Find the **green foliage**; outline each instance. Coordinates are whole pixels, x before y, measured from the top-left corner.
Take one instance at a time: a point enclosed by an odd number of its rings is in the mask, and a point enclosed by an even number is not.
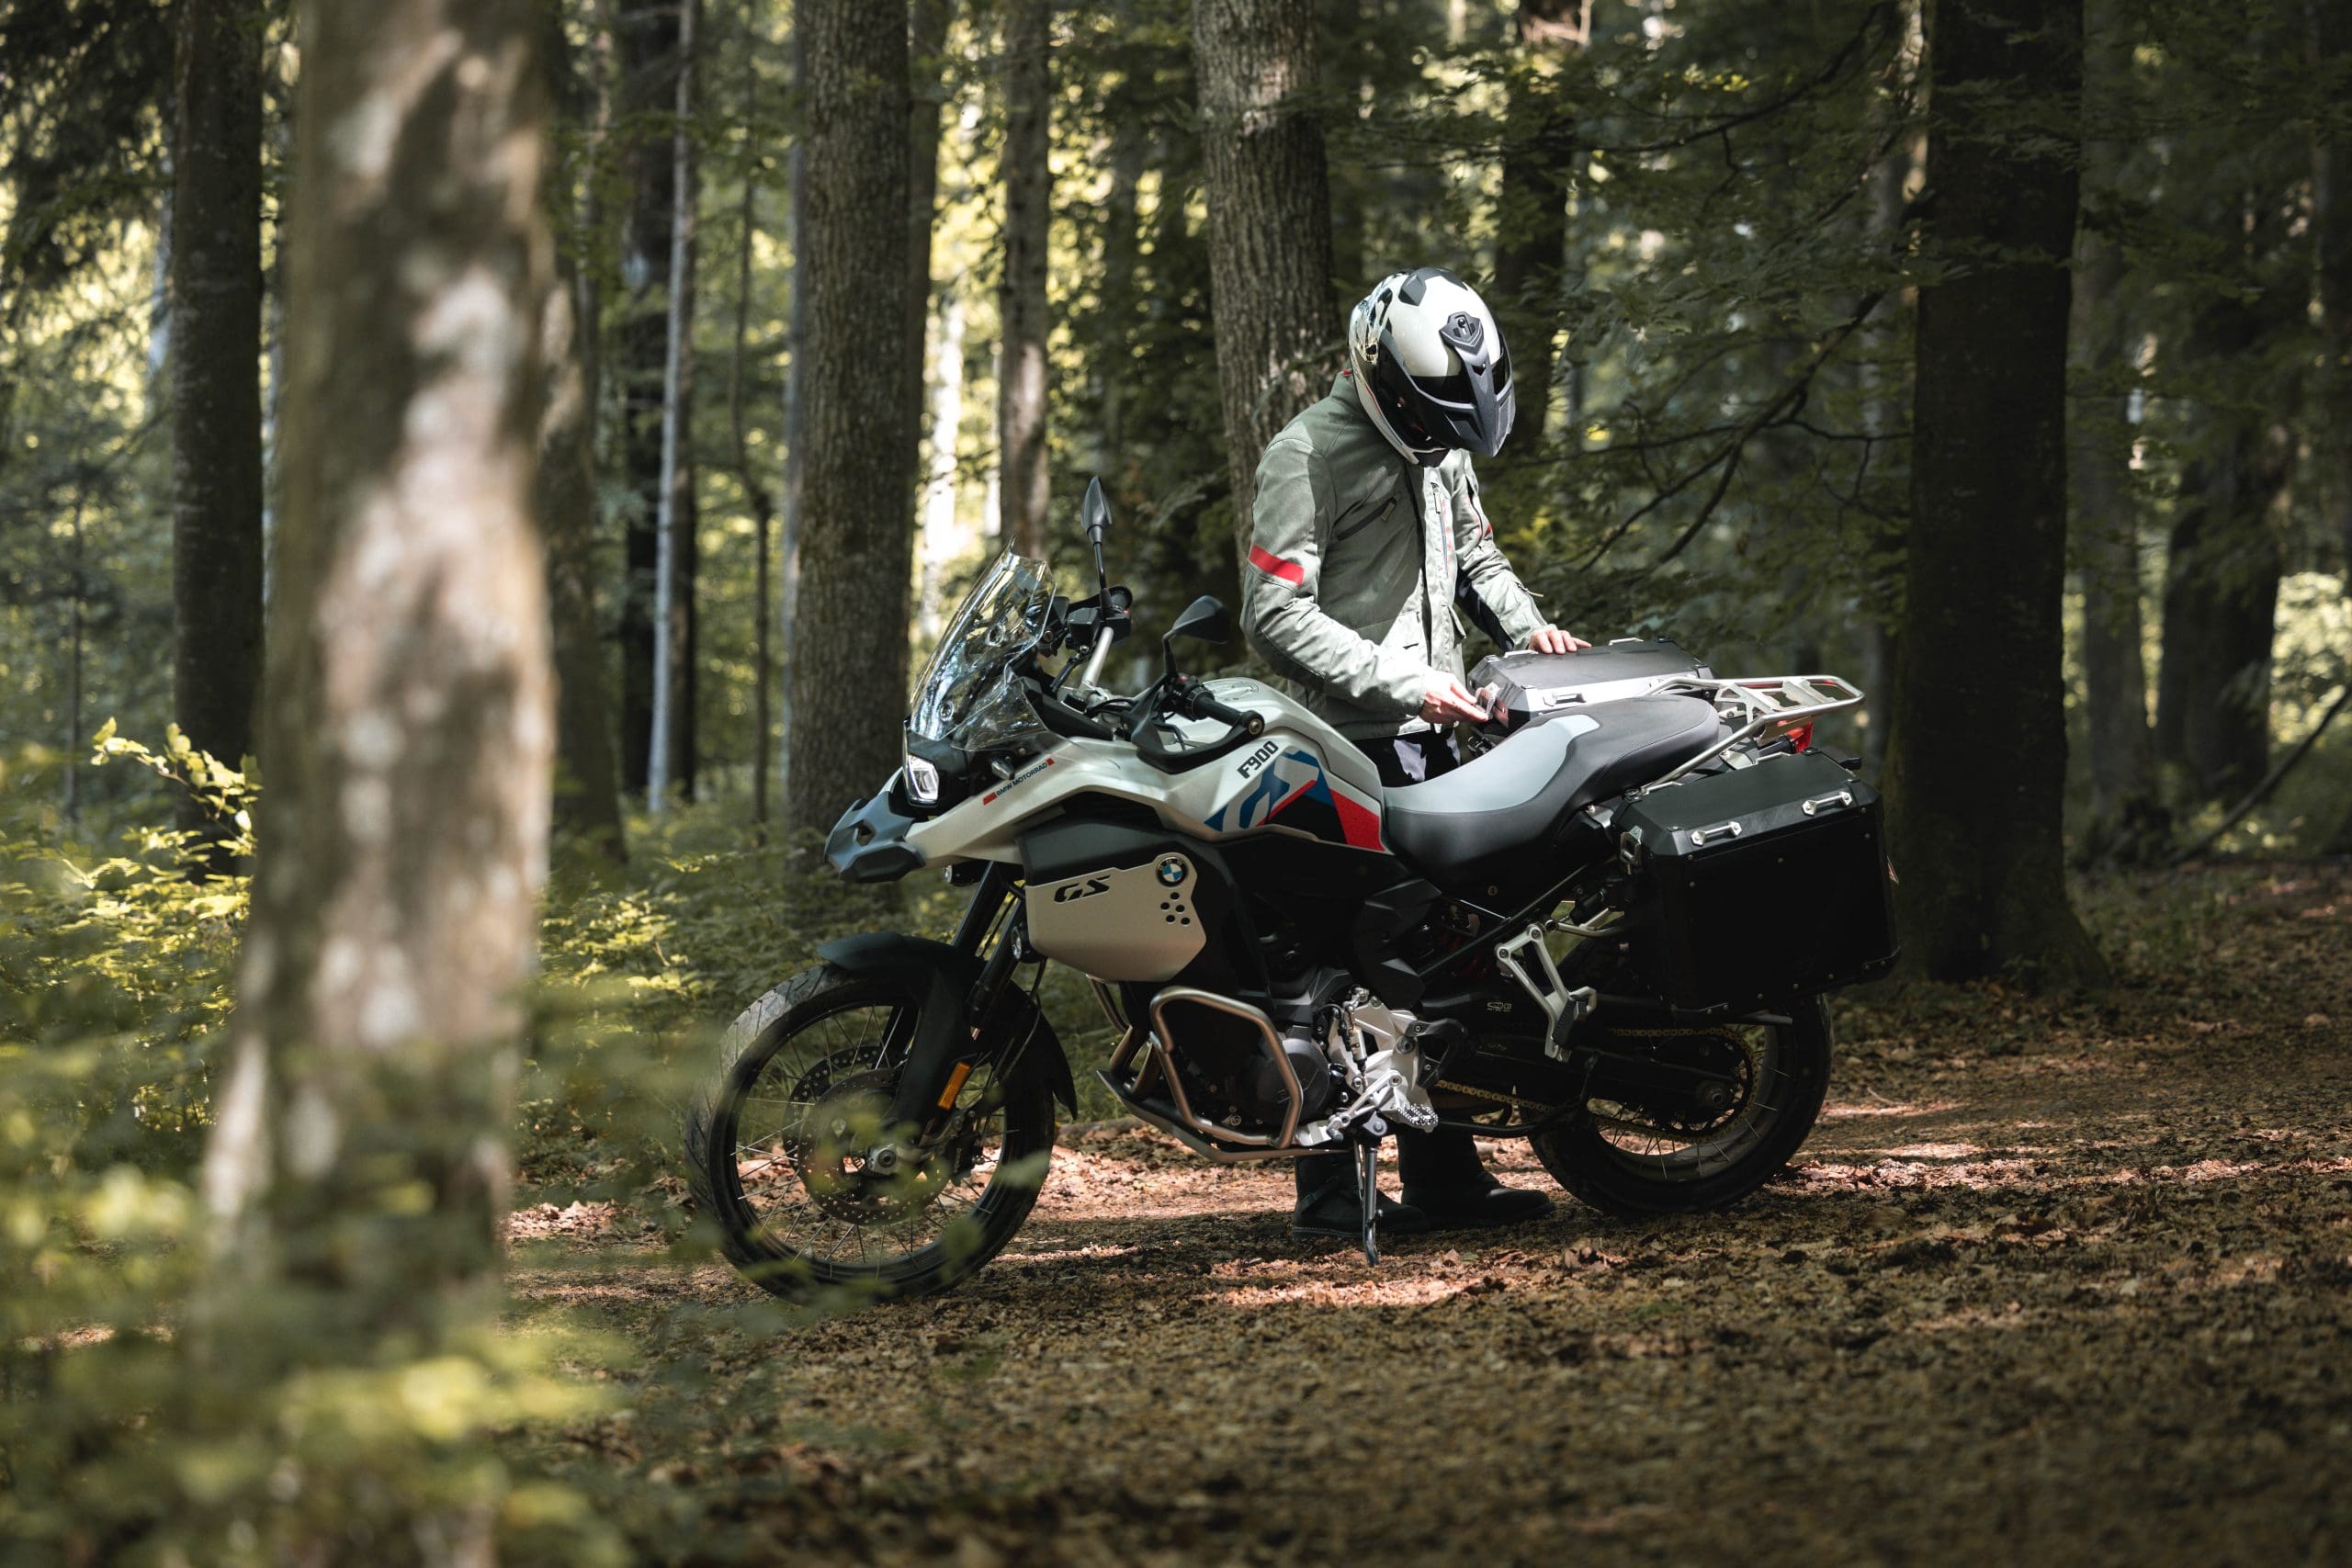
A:
[[[199,1168],[247,890],[243,875],[189,876],[205,835],[132,823],[104,854],[62,842],[53,807],[56,756],[28,751],[0,771],[0,1265],[19,1286],[0,1295],[0,1564],[101,1560],[261,1563],[321,1551],[373,1561],[422,1514],[490,1517],[508,1562],[622,1563],[695,1521],[705,1503],[668,1483],[656,1460],[703,1441],[704,1361],[718,1345],[753,1342],[794,1315],[768,1300],[714,1307],[681,1302],[637,1320],[552,1308],[435,1348],[363,1332],[315,1288],[283,1282],[225,1322],[205,1303]],[[704,807],[638,824],[628,879],[588,860],[560,865],[543,920],[544,976],[514,1140],[526,1216],[582,1204],[601,1235],[690,1267],[706,1256],[681,1207],[677,1139],[685,1097],[715,1062],[717,1032],[732,1015],[808,963],[823,941],[884,926],[945,935],[962,908],[954,888],[851,889],[837,883],[807,844],[744,848],[731,812]],[[99,766],[132,766],[170,795],[189,793],[229,829],[228,851],[246,856],[255,785],[172,732],[160,749],[116,735],[108,724],[95,749]],[[1066,1038],[1082,1053],[1103,1043],[1081,983],[1058,976],[1045,998]],[[517,1264],[543,1279],[605,1265],[560,1239],[517,1243]],[[565,1434],[627,1430],[651,1460],[618,1468]],[[344,1245],[390,1245],[375,1218],[334,1216]],[[387,1151],[414,1141],[394,1115]]]

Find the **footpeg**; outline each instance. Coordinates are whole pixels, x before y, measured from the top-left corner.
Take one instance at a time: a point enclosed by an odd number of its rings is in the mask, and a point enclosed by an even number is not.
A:
[[[1593,987],[1567,987],[1544,942],[1544,927],[1541,922],[1530,924],[1522,933],[1498,943],[1495,950],[1496,961],[1525,989],[1548,1018],[1545,1054],[1555,1060],[1566,1061],[1568,1054],[1567,1040],[1573,1030],[1597,1007],[1598,992]],[[1532,970],[1526,961],[1530,948],[1541,974]]]

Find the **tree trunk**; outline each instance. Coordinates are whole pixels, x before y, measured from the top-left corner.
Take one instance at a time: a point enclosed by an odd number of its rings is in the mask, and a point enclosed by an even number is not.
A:
[[[1103,209],[1102,272],[1099,294],[1101,304],[1094,353],[1098,385],[1098,446],[1095,468],[1104,476],[1115,503],[1123,498],[1123,479],[1129,459],[1126,446],[1128,402],[1132,382],[1131,347],[1134,341],[1142,261],[1140,189],[1148,149],[1148,127],[1130,116],[1122,116],[1110,126],[1109,187]]]
[[[944,302],[940,367],[942,386],[936,411],[928,392],[926,364],[933,303],[932,254],[945,90],[946,40],[956,0],[915,0],[910,12],[910,98],[909,133],[909,319],[906,338],[908,384],[917,403],[908,427],[917,434],[915,461],[923,490],[918,509],[919,555],[916,624],[926,642],[938,633],[937,602],[943,561],[935,547],[942,537],[954,533],[956,447],[960,424],[963,345],[960,302],[951,296]],[[928,420],[931,435],[929,462],[924,464],[921,436]]]
[[[2130,461],[2132,434],[2123,385],[2131,371],[2127,325],[2117,295],[2126,270],[2121,244],[2111,231],[2127,144],[2119,130],[2127,108],[2132,43],[2128,17],[2116,0],[2089,0],[2086,6],[2085,120],[2092,133],[2081,160],[2083,185],[2070,326],[2072,369],[2078,385],[2068,434],[2072,495],[2071,543],[2084,597],[2082,656],[2092,795],[2090,815],[2080,848],[2082,858],[2137,861],[2161,850],[2167,823],[2156,790],[2154,752],[2147,714],[2148,682],[2142,645],[2138,518],[2131,491]]]
[[[1048,315],[1047,254],[1051,222],[1052,180],[1049,163],[1051,0],[1007,0],[1004,25],[1006,133],[1001,155],[1005,204],[999,383],[999,413],[1001,534],[1005,547],[1039,559],[1046,558],[1049,481],[1046,437]]]
[[[752,467],[746,427],[743,393],[748,342],[761,160],[756,144],[747,148],[742,168],[732,347],[729,367],[727,403],[735,475],[753,524],[755,552],[753,619],[754,628],[752,741],[748,752],[752,782],[752,819],[756,836],[763,842],[769,812],[775,670],[773,638],[773,502],[767,486]],[[760,39],[755,23],[747,11],[742,50],[744,112],[748,125],[759,125],[757,54]]]
[[[2312,227],[2317,255],[2317,289],[2321,309],[2321,353],[2317,382],[2318,454],[2324,480],[2323,506],[2340,544],[2345,591],[2352,595],[2352,134],[2339,118],[2313,142]],[[2335,83],[2339,100],[2352,68],[2352,6],[2342,0],[2305,0],[2308,56],[2314,72]],[[2348,807],[2324,848],[2328,853],[2352,855],[2352,807]]]
[[[539,419],[535,511],[545,539],[554,669],[558,683],[557,767],[553,803],[555,828],[616,860],[624,859],[626,840],[597,595],[597,516],[594,456],[595,393],[587,323],[594,319],[582,301],[582,284],[570,256],[560,252],[539,318],[543,400]]]
[[[787,155],[788,198],[787,227],[791,270],[786,361],[782,425],[785,448],[782,489],[777,620],[779,646],[786,660],[777,726],[779,797],[789,799],[794,720],[791,690],[791,656],[797,625],[805,483],[804,369],[806,365],[808,272],[806,265],[807,129],[805,117]],[[805,106],[808,86],[807,30],[795,17],[791,38],[791,77],[796,101]]]
[[[173,443],[174,711],[191,745],[233,766],[253,751],[263,655],[263,478],[261,385],[262,18],[257,8],[231,0],[183,0],[177,49],[171,220],[169,364]],[[206,829],[199,807],[183,802],[184,826]]]
[[[553,277],[539,316],[541,394],[535,507],[546,550],[553,662],[558,686],[554,824],[556,831],[616,862],[627,858],[613,712],[606,671],[598,589],[599,519],[595,447],[600,388],[596,336],[598,300],[592,270],[579,267],[559,216]],[[603,89],[587,90],[571,57],[559,14],[543,13],[542,49],[556,118],[598,135],[605,127]],[[578,225],[586,235],[599,233],[599,208],[592,175]],[[571,213],[575,193],[566,188],[552,194],[551,213]]]
[[[1338,359],[1341,326],[1332,300],[1330,209],[1323,135],[1317,118],[1314,10],[1311,0],[1193,0],[1193,39],[1201,112],[1218,373],[1233,497],[1236,560],[1245,556],[1251,529],[1255,468],[1266,445],[1292,417],[1324,394]]]
[[[950,292],[939,304],[940,326],[931,416],[931,437],[921,517],[921,579],[917,603],[917,626],[924,642],[935,642],[942,629],[948,568],[969,551],[976,542],[959,524],[956,474],[956,437],[962,423],[965,334],[962,300]]]
[[[2344,552],[2346,592],[2352,593],[2352,134],[2340,113],[2322,125],[2326,128],[2313,145],[2312,228],[2317,255],[2317,288],[2322,315],[2317,441],[2323,469],[2330,482],[2324,489],[2324,513]],[[2334,84],[2340,107],[2342,92],[2352,84],[2352,5],[2343,0],[2305,0],[2309,58],[2314,72]]]
[[[922,420],[922,390],[933,290],[932,254],[939,181],[938,170],[944,110],[947,98],[945,77],[947,37],[956,12],[956,0],[912,0],[910,10],[910,96],[908,137],[910,176],[908,218],[910,241],[907,338],[908,374],[918,402],[912,423],[920,430]]]
[[[215,1375],[256,1391],[300,1367],[311,1376],[465,1353],[492,1325],[508,1168],[504,1152],[546,851],[554,717],[543,565],[533,513],[538,320],[549,288],[549,242],[540,187],[546,135],[538,6],[530,0],[310,0],[300,8],[303,68],[287,261],[289,378],[265,742],[271,770],[228,1064],[206,1156],[203,1191],[216,1224],[188,1345]],[[490,1504],[369,1497],[365,1488],[345,1494],[356,1518],[348,1536],[321,1538],[315,1514],[288,1520],[283,1560],[488,1563],[492,1548]],[[300,1326],[298,1334],[232,1332],[251,1321]]]
[[[668,315],[676,164],[673,121],[676,98],[681,11],[675,0],[646,0],[616,7],[614,24],[619,64],[617,122],[623,139],[617,158],[627,194],[621,219],[619,274],[623,288],[613,340],[612,366],[621,421],[615,444],[624,492],[624,572],[618,625],[621,656],[619,730],[624,789],[634,795],[644,793],[650,777],[656,600],[662,497],[661,452],[668,361]]]
[[[68,528],[69,584],[67,626],[66,720],[62,750],[62,816],[69,829],[79,826],[79,792],[81,760],[88,751],[91,737],[84,724],[86,642],[86,607],[88,596],[87,535],[84,521],[85,499],[78,491],[73,503]]]
[[[2079,88],[2080,0],[1942,0],[1934,12],[1928,59],[1937,94],[1927,165],[1938,196],[1928,220],[1929,243],[1973,265],[1920,288],[1918,310],[1907,600],[1887,785],[1902,934],[1910,972],[1950,981],[2009,972],[2029,982],[2060,986],[2099,981],[2105,967],[2070,906],[2064,880],[2061,833],[2065,746],[2062,617],[2065,530],[2065,358],[2077,180],[2069,149],[2021,150],[2001,134],[1987,91],[2022,92],[2044,102],[2056,123],[2073,124]]]
[[[857,0],[803,0],[796,21],[807,51],[806,220],[795,281],[807,288],[808,322],[798,400],[806,443],[800,588],[792,633],[789,706],[802,717],[793,728],[784,808],[788,829],[826,830],[850,801],[879,787],[900,761],[900,726],[907,686],[909,601],[912,558],[914,411],[904,353],[873,353],[874,344],[903,344],[907,325],[909,162],[905,134],[910,114],[907,17],[902,10]]]
[[[1553,335],[1559,319],[1558,292],[1567,238],[1568,175],[1574,161],[1573,114],[1552,79],[1564,58],[1584,48],[1589,37],[1591,0],[1520,0],[1516,24],[1521,58],[1507,117],[1498,207],[1494,302],[1511,356],[1518,411],[1515,428],[1540,442],[1552,401]]]
[[[2184,469],[2165,578],[2155,742],[2158,761],[2177,771],[2188,798],[2198,803],[2234,801],[2264,775],[2268,761],[2270,665],[2282,550],[2268,516],[2292,470],[2293,442],[2259,407],[2239,399],[2205,411],[2197,456]],[[2207,304],[2193,329],[2186,357],[2222,373],[2255,354],[2272,327],[2256,308],[2232,293]]]
[[[1891,258],[1899,243],[1914,177],[1924,178],[1924,131],[1901,123],[1918,85],[1925,48],[1920,0],[1902,0],[1899,20],[1901,43],[1880,76],[1871,122],[1894,143],[1867,176],[1870,202],[1864,228],[1874,254]],[[1868,700],[1861,717],[1862,771],[1873,779],[1883,776],[1889,748],[1894,702],[1894,673],[1898,660],[1894,604],[1898,593],[1905,518],[1877,520],[1878,551],[1894,566],[1873,575],[1856,606],[1861,672]],[[1909,395],[1902,381],[1900,335],[1916,302],[1906,290],[1890,290],[1863,327],[1864,351],[1858,367],[1864,430],[1874,443],[1898,443]]]
[[[695,219],[692,126],[698,0],[679,0],[679,52],[672,139],[671,288],[667,303],[661,442],[657,486],[654,643],[647,807],[654,814],[667,808],[673,780],[684,780],[691,798],[692,611],[694,593],[690,565],[695,550],[691,465],[686,453],[691,382],[692,290]]]

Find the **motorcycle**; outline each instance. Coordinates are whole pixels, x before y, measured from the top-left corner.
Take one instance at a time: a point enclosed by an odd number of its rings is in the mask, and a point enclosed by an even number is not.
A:
[[[971,897],[950,942],[883,931],[837,942],[738,1018],[685,1128],[692,1195],[743,1274],[787,1299],[841,1289],[885,1299],[940,1292],[972,1275],[1012,1238],[1035,1205],[1056,1134],[1056,1106],[1076,1112],[1072,1067],[1036,997],[1048,961],[1082,972],[1118,1037],[1096,1079],[1125,1110],[1212,1162],[1257,1162],[1351,1150],[1363,1197],[1363,1253],[1377,1263],[1376,1151],[1393,1129],[1466,1128],[1483,1138],[1521,1138],[1566,1192],[1613,1215],[1716,1211],[1781,1169],[1812,1130],[1831,1070],[1830,989],[1884,974],[1896,953],[1878,795],[1812,739],[1816,720],[1860,703],[1862,693],[1829,674],[1724,680],[1668,641],[1621,642],[1568,655],[1500,654],[1472,673],[1496,698],[1469,762],[1430,782],[1384,789],[1373,761],[1287,694],[1250,678],[1204,679],[1181,668],[1179,644],[1230,639],[1226,608],[1202,597],[1165,630],[1159,676],[1130,695],[1101,684],[1108,654],[1133,633],[1133,597],[1102,567],[1109,510],[1097,481],[1083,505],[1098,591],[1072,604],[1040,562],[1005,555],[958,607],[915,693],[900,770],[831,829],[825,854],[845,879],[872,884],[936,870]]]

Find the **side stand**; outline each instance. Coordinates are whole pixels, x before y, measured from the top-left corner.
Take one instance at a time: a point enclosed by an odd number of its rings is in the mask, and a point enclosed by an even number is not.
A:
[[[1375,1113],[1356,1128],[1353,1136],[1356,1146],[1362,1221],[1362,1247],[1368,1266],[1377,1266],[1379,1259],[1377,1231],[1379,1191],[1377,1183],[1379,1146],[1388,1129],[1384,1118]]]

